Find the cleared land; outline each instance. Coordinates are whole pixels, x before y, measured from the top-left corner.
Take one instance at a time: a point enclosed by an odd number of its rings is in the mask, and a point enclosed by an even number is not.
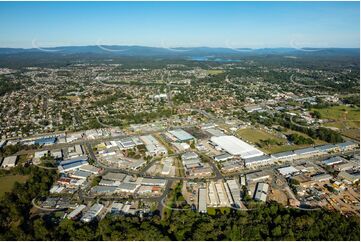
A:
[[[25,183],[28,178],[28,176],[18,175],[8,175],[0,177],[0,199],[6,192],[10,192],[12,189],[15,183],[15,182],[24,183]]]

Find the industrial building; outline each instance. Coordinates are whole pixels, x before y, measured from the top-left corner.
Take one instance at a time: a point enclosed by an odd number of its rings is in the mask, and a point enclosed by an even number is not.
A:
[[[126,176],[127,175],[123,173],[119,173],[109,172],[105,174],[102,178],[106,180],[119,181],[123,181]]]
[[[336,164],[342,163],[346,161],[345,159],[339,156],[335,156],[337,157],[332,157],[328,159],[323,161],[323,164],[330,166],[332,166]]]
[[[279,173],[283,176],[288,177],[295,174],[299,173],[299,170],[292,166],[289,166],[285,167],[277,169]]]
[[[2,163],[1,166],[3,168],[11,168],[16,166],[17,160],[17,156],[15,155],[13,156],[9,156],[4,158]]]
[[[292,160],[296,158],[296,154],[292,151],[285,151],[287,152],[283,152],[272,154],[273,158],[278,161]]]
[[[360,174],[359,172],[351,173],[345,171],[341,171],[338,175],[338,179],[345,181],[346,181],[351,184],[353,184],[360,180]]]
[[[214,160],[219,162],[220,161],[225,161],[233,158],[233,156],[227,153],[224,153],[216,156],[214,156]]]
[[[312,181],[321,182],[329,181],[329,180],[333,178],[334,177],[329,174],[318,174],[313,176],[312,177]]]
[[[200,188],[198,194],[198,211],[201,213],[207,213],[207,190],[204,188]]]
[[[271,156],[267,155],[261,155],[263,156],[259,156],[245,159],[244,162],[246,167],[251,167],[263,165],[267,165],[273,163],[275,159]]]
[[[260,201],[266,202],[268,193],[269,185],[266,183],[258,183],[257,186],[254,196],[254,198],[255,200]]]
[[[244,162],[239,159],[235,160],[229,160],[222,163],[222,167],[221,170],[226,173],[230,173],[233,172],[238,171],[244,168]]]
[[[263,152],[250,145],[234,136],[223,136],[215,137],[215,136],[211,138],[211,141],[213,145],[218,146],[223,150],[234,156],[239,156],[244,159],[263,155]]]
[[[37,145],[41,146],[44,145],[51,145],[56,143],[57,138],[55,137],[42,137],[44,138],[40,138],[36,140],[35,140],[34,144]]]
[[[192,135],[182,129],[175,129],[177,130],[172,130],[167,132],[173,136],[173,140],[177,142],[185,142],[190,141],[196,139]]]
[[[86,207],[85,205],[79,205],[79,206],[75,208],[72,212],[67,215],[67,218],[73,220],[75,220],[81,213]]]
[[[121,183],[117,188],[117,189],[119,192],[130,193],[135,193],[135,192],[140,185],[139,184],[129,183]]]
[[[81,219],[82,222],[86,222],[86,223],[90,222],[96,218],[100,213],[104,207],[104,205],[96,203],[96,204],[93,205],[89,210],[85,212]]]
[[[231,194],[231,198],[232,199],[229,199],[231,202],[231,206],[239,208],[240,206],[241,208],[241,197],[240,195],[241,191],[239,186],[236,180],[232,179],[233,180],[227,180],[226,182],[229,190]],[[230,196],[228,196],[229,198],[230,198]],[[225,186],[226,188],[226,185]]]
[[[145,136],[141,136],[140,138],[143,142],[145,144],[147,151],[147,155],[153,156],[160,155],[165,155],[168,153],[166,147],[165,147],[156,139],[151,135],[147,135]]]

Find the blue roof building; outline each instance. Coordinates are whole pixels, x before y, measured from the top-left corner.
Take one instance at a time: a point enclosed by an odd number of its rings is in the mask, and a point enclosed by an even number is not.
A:
[[[49,137],[45,138],[42,138],[35,140],[35,144],[38,145],[46,145],[53,144],[55,143],[57,138],[55,137]]]

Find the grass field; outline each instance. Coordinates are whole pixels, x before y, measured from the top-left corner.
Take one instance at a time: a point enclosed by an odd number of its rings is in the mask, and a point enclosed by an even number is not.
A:
[[[283,143],[283,145],[270,145],[266,147],[260,148],[263,152],[270,154],[287,151],[303,148],[311,146],[307,144],[303,145],[289,145],[287,140],[283,138],[281,138],[273,134],[271,134],[261,129],[252,128],[248,128],[246,129],[242,129],[238,131],[237,132],[238,137],[239,137],[245,141],[255,144],[261,141],[261,140],[272,139],[277,141]],[[291,130],[287,130],[284,134],[287,135],[294,133],[296,133],[305,137],[310,138],[307,135],[296,131]],[[314,140],[316,146],[327,143],[321,140]]]
[[[10,192],[12,189],[15,183],[16,182],[25,183],[28,178],[28,176],[18,175],[8,175],[0,177],[0,199],[6,192]]]
[[[327,108],[312,109],[312,111],[318,111],[321,115],[321,119],[326,119],[333,120],[330,122],[325,124],[325,126],[334,127],[341,129],[346,127],[351,128],[360,128],[360,112],[359,108],[350,107],[343,105],[339,105],[341,106],[335,106]]]
[[[210,75],[216,75],[220,74],[224,72],[224,70],[209,70],[206,72]]]
[[[245,128],[247,129],[242,129],[237,131],[237,135],[244,140],[250,142],[254,144],[262,140],[271,139],[278,140],[276,141],[282,142],[286,142],[286,140],[278,137],[275,135],[269,133],[261,129],[251,128]]]

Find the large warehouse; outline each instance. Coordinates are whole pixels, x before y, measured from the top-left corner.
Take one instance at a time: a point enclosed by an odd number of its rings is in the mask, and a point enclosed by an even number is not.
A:
[[[220,147],[227,152],[232,155],[238,155],[243,159],[260,156],[263,155],[263,152],[250,145],[234,136],[223,136],[215,137],[215,136],[211,138],[211,141],[215,144]]]

